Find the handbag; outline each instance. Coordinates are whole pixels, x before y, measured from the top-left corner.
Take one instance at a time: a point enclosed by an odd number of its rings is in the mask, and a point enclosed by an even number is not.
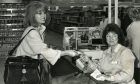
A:
[[[40,75],[38,67],[39,65],[39,60],[37,59],[32,59],[31,57],[27,56],[20,56],[16,57],[8,57],[7,61],[6,59],[5,67],[4,76],[4,80],[5,84],[39,84],[40,80]]]
[[[27,34],[32,30],[35,30],[33,29],[32,29],[27,32],[27,33],[18,43],[9,53],[10,56],[6,59],[5,65],[4,76],[4,80],[5,84],[40,84],[40,77],[41,73],[39,72],[41,72],[41,68],[39,68],[41,60],[40,59],[39,55],[38,54],[38,59],[34,59],[28,56],[18,56],[16,57],[12,56],[12,55],[15,50],[20,44]]]

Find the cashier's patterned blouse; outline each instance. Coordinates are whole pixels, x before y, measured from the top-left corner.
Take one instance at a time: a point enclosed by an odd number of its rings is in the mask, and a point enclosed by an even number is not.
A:
[[[101,71],[106,75],[108,75],[110,79],[108,80],[111,81],[112,81],[116,83],[123,84],[135,84],[134,79],[133,81],[134,65],[135,58],[134,56],[130,49],[129,49],[125,47],[120,44],[117,44],[117,46],[114,50],[112,54],[111,49],[112,48],[108,48],[108,49],[104,51],[103,56],[100,60],[99,65],[100,65],[99,67],[100,71]]]

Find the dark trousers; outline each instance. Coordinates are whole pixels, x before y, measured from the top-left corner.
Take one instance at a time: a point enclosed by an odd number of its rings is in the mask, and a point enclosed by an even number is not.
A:
[[[135,68],[134,73],[134,78],[136,82],[136,84],[140,84],[140,68]]]

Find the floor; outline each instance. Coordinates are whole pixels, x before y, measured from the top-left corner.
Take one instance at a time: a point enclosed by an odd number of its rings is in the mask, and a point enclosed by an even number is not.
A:
[[[47,42],[47,44],[51,44],[60,48],[62,47],[62,39],[63,39],[63,37],[62,34],[59,33],[57,33],[50,30],[50,31],[48,31],[46,36],[47,37],[47,40],[45,42]],[[0,58],[0,84],[4,84],[4,81],[3,81],[4,63],[5,63],[5,58]],[[49,40],[48,40],[49,39]]]

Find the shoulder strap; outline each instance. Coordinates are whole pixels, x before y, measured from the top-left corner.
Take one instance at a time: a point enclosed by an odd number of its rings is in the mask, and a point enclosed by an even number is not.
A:
[[[23,40],[31,30],[36,30],[34,29],[30,29],[24,37],[21,38],[23,39],[20,39],[16,46],[11,50],[9,51],[8,55],[11,56],[19,45],[20,45]]]

